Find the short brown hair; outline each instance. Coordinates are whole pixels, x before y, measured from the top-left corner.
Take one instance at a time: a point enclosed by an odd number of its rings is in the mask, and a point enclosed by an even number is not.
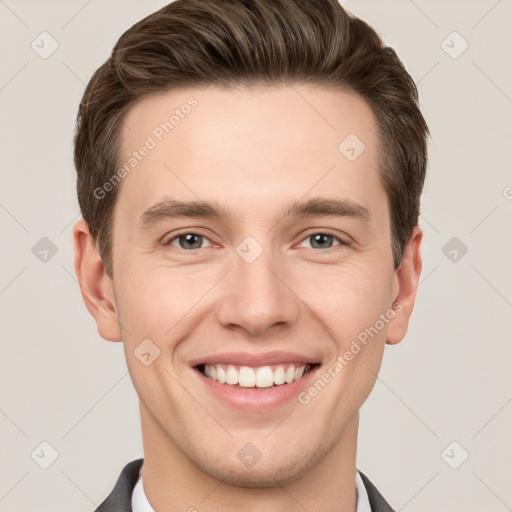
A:
[[[379,174],[390,206],[391,241],[394,269],[398,268],[406,245],[418,220],[421,194],[426,171],[428,127],[419,109],[416,85],[393,49],[385,45],[375,31],[368,24],[346,12],[336,0],[177,0],[135,24],[121,36],[107,61],[97,69],[86,88],[77,117],[74,158],[77,174],[77,192],[82,215],[88,225],[108,275],[113,277],[111,240],[113,211],[119,187],[115,187],[101,199],[94,192],[113,176],[119,163],[120,133],[127,112],[136,102],[149,95],[180,87],[214,85],[225,86],[272,85],[303,82],[355,92],[366,100],[376,117],[380,144]]]

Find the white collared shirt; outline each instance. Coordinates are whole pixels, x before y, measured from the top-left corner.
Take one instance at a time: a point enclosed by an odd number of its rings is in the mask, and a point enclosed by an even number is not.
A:
[[[142,466],[141,466],[138,480],[134,488],[132,496],[132,506],[133,512],[156,512],[152,507],[147,499],[143,488],[142,479]],[[358,471],[356,471],[357,504],[356,512],[372,512],[366,488]]]

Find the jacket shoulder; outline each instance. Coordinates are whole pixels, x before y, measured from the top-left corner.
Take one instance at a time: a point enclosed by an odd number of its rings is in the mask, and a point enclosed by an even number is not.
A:
[[[129,463],[124,467],[112,491],[104,501],[99,506],[95,512],[132,512],[131,502],[133,490],[138,479],[140,469],[143,462],[143,458],[140,458]]]
[[[373,512],[395,512],[365,474],[359,471],[363,482],[367,491],[370,504]]]

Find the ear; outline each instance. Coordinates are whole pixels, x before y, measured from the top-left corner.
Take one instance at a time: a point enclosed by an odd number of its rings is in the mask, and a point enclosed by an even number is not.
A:
[[[412,313],[422,267],[422,262],[420,249],[423,233],[419,226],[415,226],[404,251],[402,261],[396,272],[395,278],[398,286],[398,291],[393,302],[397,305],[393,308],[395,311],[395,316],[389,321],[386,342],[391,345],[399,343],[404,338],[408,328],[409,319]]]
[[[82,219],[75,224],[73,229],[74,251],[74,265],[84,303],[96,322],[98,331],[101,337],[109,341],[121,341],[121,337],[112,279],[107,275],[102,261],[95,248],[87,223]]]

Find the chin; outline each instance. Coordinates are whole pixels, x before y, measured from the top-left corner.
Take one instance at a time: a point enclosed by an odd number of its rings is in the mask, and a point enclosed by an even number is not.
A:
[[[317,450],[314,455],[281,453],[279,458],[275,455],[269,455],[266,461],[263,457],[251,467],[247,468],[236,457],[234,460],[210,461],[201,460],[199,464],[202,470],[214,478],[227,484],[239,487],[256,488],[264,488],[279,487],[295,481],[310,470],[321,456]]]

